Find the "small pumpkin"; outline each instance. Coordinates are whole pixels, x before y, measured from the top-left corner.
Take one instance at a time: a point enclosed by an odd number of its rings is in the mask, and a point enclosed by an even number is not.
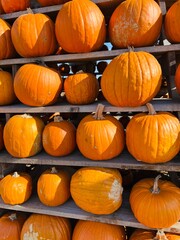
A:
[[[71,240],[71,226],[70,221],[66,218],[55,216],[48,215],[44,214],[36,214],[34,213],[30,215],[30,216],[25,222],[21,231],[21,240],[26,239],[50,239],[67,240]]]
[[[99,215],[100,214],[110,214],[114,212],[121,206],[122,202],[122,194],[123,190],[122,185],[122,177],[120,173],[117,169],[113,169],[96,167],[83,167],[76,171],[72,176],[70,185],[70,189],[71,195],[76,205],[85,211],[95,214]]]
[[[79,220],[76,224],[73,232],[72,239],[73,240],[90,240],[94,239],[94,237],[99,240],[109,239],[114,240],[118,239],[119,240],[126,240],[126,235],[124,227],[116,225],[98,222],[90,221]]]
[[[170,181],[164,180],[158,180],[162,175],[158,175],[155,179],[151,178],[146,178],[139,181],[133,186],[131,191],[129,200],[132,211],[136,219],[141,223],[150,228],[160,229],[167,228],[179,221],[180,217],[180,190],[175,184]]]
[[[70,0],[37,0],[37,1],[41,6],[46,7],[44,6],[49,6],[54,5],[63,4],[68,1]]]
[[[6,149],[13,157],[17,157],[20,158],[33,156],[38,153],[42,150],[42,132],[44,127],[44,123],[43,122],[40,118],[26,114],[21,114],[23,115],[15,115],[10,118],[6,123],[4,127],[3,135],[4,143]]]
[[[0,183],[1,193],[1,197],[4,202],[4,203],[12,205],[21,204],[25,202],[30,198],[32,191],[32,180],[31,176],[27,173],[23,172],[14,172],[14,173],[6,175],[1,181]]]
[[[2,7],[5,13],[11,13],[19,11],[26,10],[29,6],[30,8],[30,0],[20,0],[16,1],[12,0],[0,0],[2,5]]]
[[[178,64],[178,65],[175,72],[175,84],[177,93],[180,94],[180,64]]]

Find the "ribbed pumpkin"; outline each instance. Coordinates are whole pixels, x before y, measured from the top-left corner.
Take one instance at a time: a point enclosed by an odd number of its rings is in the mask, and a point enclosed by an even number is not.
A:
[[[159,229],[167,228],[179,221],[180,217],[180,189],[176,185],[169,181],[165,180],[158,180],[162,176],[158,175],[155,179],[151,178],[146,178],[139,181],[133,186],[131,191],[129,200],[132,211],[137,220],[141,223],[150,228],[154,228]]]
[[[30,198],[32,191],[32,181],[31,177],[28,173],[22,172],[15,172],[5,176],[0,182],[1,193],[1,197],[4,202],[4,203],[12,205],[21,204],[25,202]]]
[[[26,14],[20,15],[14,22],[11,29],[11,35],[14,46],[19,55],[23,57],[37,57],[54,54],[57,49],[57,43],[55,33],[55,28],[54,23],[47,15],[40,13],[28,13]]]
[[[38,153],[42,150],[42,133],[44,126],[44,125],[43,121],[39,118],[38,117],[25,114],[21,114],[23,115],[15,115],[10,118],[5,125],[3,133],[4,144],[7,151],[14,157],[22,158],[25,157],[29,157],[34,155]]]
[[[3,214],[0,218],[0,223],[1,235],[1,239],[12,240],[18,240],[20,239],[20,235],[22,227],[26,219],[26,215],[24,213],[16,212],[11,212]]]
[[[31,106],[41,106],[50,105],[56,102],[58,98],[60,95],[62,88],[62,84],[63,86],[61,75],[54,69],[48,68],[48,67],[36,64],[26,64],[22,66],[21,66],[16,73],[14,79],[14,90],[17,97],[22,103]]]
[[[172,43],[179,43],[180,41],[180,27],[179,29],[180,21],[180,1],[175,1],[168,10],[165,16],[164,23],[164,28],[165,34],[168,40]]]
[[[46,152],[50,155],[55,156],[64,156],[69,154],[75,150],[76,146],[76,129],[74,125],[69,121],[65,120],[60,116],[55,116],[53,121],[47,124],[44,129],[43,131],[42,138],[43,147]]]
[[[88,221],[79,220],[75,226],[72,237],[72,240],[91,240],[95,238],[99,240],[122,240],[126,240],[126,236],[124,227],[116,225],[98,222]]]
[[[108,65],[103,73],[101,80],[101,84],[102,92],[104,96],[108,102],[115,106],[122,107],[133,107],[142,105],[150,101],[157,94],[160,89],[162,82],[162,70],[160,65],[156,58],[152,54],[142,51],[138,52],[130,51],[122,54],[114,58]]]
[[[37,193],[40,200],[44,205],[51,206],[56,206],[61,205],[67,201],[69,199],[70,195],[70,182],[71,176],[69,172],[67,170],[59,169],[52,167],[52,169],[48,169],[42,173],[38,179],[37,186]]]
[[[132,118],[127,126],[126,131],[126,145],[129,151],[133,157],[139,161],[142,161],[148,163],[161,163],[169,161],[179,153],[180,147],[180,124],[178,119],[172,114],[168,112],[160,112],[156,113],[152,105],[148,103],[147,106],[149,110],[149,113],[141,113],[137,114]]]
[[[68,1],[70,0],[37,0],[37,2],[39,2],[41,6],[46,7],[44,6],[49,6],[54,5],[63,4]]]
[[[11,104],[16,100],[16,96],[14,92],[13,79],[12,74],[6,71],[3,71],[1,68],[0,70],[0,105],[6,105]]]
[[[11,35],[11,26],[4,20],[0,18],[0,60],[5,59],[11,58],[15,56],[15,51],[14,46],[12,42]]]
[[[101,11],[95,3],[89,0],[73,0],[64,4],[60,10],[56,18],[55,25],[55,29],[56,37],[60,46],[66,51],[69,52],[74,53],[89,52],[97,50],[101,48],[105,42],[106,34],[105,18]]]
[[[0,123],[0,152],[4,147],[4,143],[3,136],[4,124],[2,123]]]
[[[94,160],[108,160],[119,155],[122,151],[124,149],[125,141],[124,129],[121,123],[114,117],[110,115],[106,114],[103,115],[104,105],[98,104],[95,115],[89,114],[82,119],[78,125],[76,135],[76,142],[79,149],[82,154],[87,158]]]
[[[9,13],[25,10],[29,7],[30,7],[30,0],[20,0],[16,1],[12,0],[0,0],[4,11],[5,13]]]
[[[122,185],[122,178],[120,172],[116,169],[112,169],[96,167],[83,167],[76,171],[72,176],[70,185],[70,189],[71,195],[77,206],[82,209],[88,212],[95,214],[110,214],[114,212],[121,206],[122,202],[122,194],[123,190]]]
[[[180,63],[176,69],[175,74],[175,82],[177,93],[180,94]]]
[[[70,75],[65,79],[64,84],[64,88],[65,94],[67,101],[71,104],[88,104],[94,102],[98,95],[99,89],[99,84],[97,79],[94,74],[89,73],[85,73],[81,71],[79,72],[75,73],[77,74]]]
[[[109,23],[109,37],[112,44],[116,47],[121,48],[125,48],[129,46],[133,46],[136,47],[152,45],[157,39],[159,37],[162,25],[162,14],[160,6],[153,0],[126,0],[121,3],[115,10],[111,16]]]
[[[50,239],[67,240],[71,240],[71,228],[70,221],[67,219],[62,217],[46,215],[42,214],[31,214],[30,216],[25,222],[22,229],[21,234],[21,240],[30,239]]]

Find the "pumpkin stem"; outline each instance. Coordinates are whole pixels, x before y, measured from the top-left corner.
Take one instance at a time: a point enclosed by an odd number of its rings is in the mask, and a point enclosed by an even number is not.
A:
[[[18,173],[19,172],[14,172],[12,176],[13,177],[15,177],[16,178],[20,176]]]
[[[12,221],[16,220],[17,218],[17,217],[16,213],[12,213],[14,214],[9,215],[9,219]]]
[[[150,115],[155,115],[156,113],[156,112],[152,104],[150,103],[146,103],[146,107],[148,108],[149,114]]]
[[[51,173],[57,173],[58,172],[56,168],[57,167],[52,167],[51,169]]]
[[[168,239],[163,231],[164,230],[158,230],[156,234],[156,238],[155,236],[154,240],[168,240]]]
[[[27,8],[27,13],[30,14],[28,13],[34,14],[33,10],[31,8]]]
[[[96,120],[100,120],[104,119],[103,113],[104,109],[105,106],[102,104],[98,104],[97,108],[96,109],[96,113],[95,111],[94,117]]]
[[[154,183],[152,190],[153,195],[154,194],[158,194],[160,191],[159,187],[158,186],[158,181],[161,177],[161,175],[159,175],[155,178]]]
[[[132,46],[128,46],[129,53],[130,52],[134,52],[134,47]]]

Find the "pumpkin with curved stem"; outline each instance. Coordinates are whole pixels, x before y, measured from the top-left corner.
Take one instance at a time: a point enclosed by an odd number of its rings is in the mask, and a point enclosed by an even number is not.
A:
[[[60,46],[67,52],[75,53],[88,52],[94,51],[100,49],[103,45],[105,41],[106,35],[106,31],[105,18],[101,11],[95,3],[89,0],[73,0],[64,4],[60,10],[56,18],[55,25],[55,31],[57,40]]]
[[[71,195],[77,206],[86,211],[95,214],[110,214],[114,212],[121,206],[122,202],[122,194],[123,190],[122,185],[122,177],[120,173],[117,169],[113,169],[96,167],[83,167],[76,171],[72,176],[70,185],[70,189]]]
[[[119,155],[124,149],[125,141],[124,129],[121,123],[114,117],[110,115],[106,114],[103,115],[104,105],[98,104],[95,115],[89,114],[82,119],[78,125],[76,135],[76,139],[77,145],[81,153],[87,158],[91,160],[108,160]]]
[[[178,119],[172,114],[168,112],[158,112],[157,114],[152,105],[153,104],[148,103],[147,106],[150,113],[140,113],[135,115],[130,121],[127,126],[126,131],[126,144],[127,148],[130,153],[136,160],[148,163],[160,163],[167,162],[177,155],[180,149],[180,124]]]
[[[150,228],[160,229],[167,228],[179,221],[180,217],[180,189],[176,185],[169,181],[165,180],[158,180],[162,175],[158,175],[155,179],[149,178],[143,179],[139,181],[133,186],[131,191],[129,200],[132,211],[137,220],[141,223]]]
[[[45,7],[46,6],[56,5],[61,4],[65,4],[63,3],[70,1],[68,0],[37,0],[37,2],[39,2],[41,6]]]
[[[30,7],[30,0],[20,0],[16,1],[12,0],[1,0],[2,7],[5,13],[9,13],[25,10],[29,7]]]
[[[76,224],[73,232],[72,239],[73,240],[90,240],[94,239],[94,237],[99,240],[105,240],[103,239],[110,240],[116,240],[116,239],[120,240],[124,240],[126,239],[126,235],[124,227],[116,225],[98,222],[88,221],[79,220]]]

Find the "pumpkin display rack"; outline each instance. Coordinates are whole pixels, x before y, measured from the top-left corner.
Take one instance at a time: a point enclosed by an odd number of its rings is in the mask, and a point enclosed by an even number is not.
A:
[[[40,172],[48,166],[65,166],[77,168],[82,167],[89,167],[93,166],[125,170],[129,170],[147,172],[149,171],[156,172],[168,173],[172,181],[179,185],[180,162],[178,155],[169,162],[161,164],[148,164],[135,160],[125,149],[120,155],[108,161],[91,161],[85,157],[77,150],[69,155],[58,158],[49,155],[43,151],[34,156],[20,159],[12,156],[5,151],[0,152],[0,167],[2,176],[16,168],[24,168],[24,166],[29,166],[36,169],[33,174]],[[73,71],[88,70],[101,78],[103,71],[109,62],[117,56],[130,50],[127,48],[116,49],[111,46],[108,38],[100,51],[94,51],[86,53],[74,53],[72,54],[64,52],[60,48],[57,54],[40,57],[19,57],[0,60],[0,67],[11,72],[14,76],[22,64],[31,63],[43,62],[49,66],[63,67],[68,69],[62,73],[62,78],[72,75]],[[74,201],[70,200],[63,205],[51,208],[44,205],[40,202],[36,194],[31,197],[27,202],[21,205],[11,205],[5,204],[0,198],[0,210],[13,210],[32,213],[46,214],[65,217],[73,219],[78,219],[95,221],[125,226],[135,228],[147,228],[136,220],[131,211],[128,202],[129,195],[125,193],[123,199],[123,203],[122,207],[112,214],[106,215],[99,215],[91,214],[82,210],[75,205]],[[146,105],[131,107],[117,107],[110,104],[102,97],[90,104],[86,105],[69,104],[63,96],[56,103],[48,106],[38,107],[32,107],[18,102],[7,106],[0,106],[0,117],[6,121],[13,115],[26,113],[39,116],[48,117],[55,113],[59,112],[64,116],[71,119],[76,124],[83,116],[96,111],[98,103],[104,104],[104,112],[107,112],[117,117],[127,115],[131,117],[137,113],[142,112],[147,112],[148,109]],[[163,29],[156,45],[144,47],[134,47],[135,52],[144,51],[150,53],[156,57],[161,64],[163,75],[163,82],[160,90],[151,102],[156,112],[161,111],[173,112],[178,118],[180,110],[179,97],[175,88],[174,77],[176,67],[179,62],[180,48],[180,44],[165,44]],[[46,13],[54,20],[62,5],[57,5],[53,6],[32,8],[34,13]],[[12,24],[17,17],[27,12],[26,10],[17,12],[0,15],[1,18]],[[103,7],[104,0],[93,0],[102,10],[108,22],[112,10]],[[168,6],[172,5],[172,1],[158,1],[164,16]],[[178,222],[171,227],[166,229],[166,231],[180,233],[180,222]],[[104,63],[103,70],[99,70],[100,63]],[[113,6],[113,12],[116,6]]]

